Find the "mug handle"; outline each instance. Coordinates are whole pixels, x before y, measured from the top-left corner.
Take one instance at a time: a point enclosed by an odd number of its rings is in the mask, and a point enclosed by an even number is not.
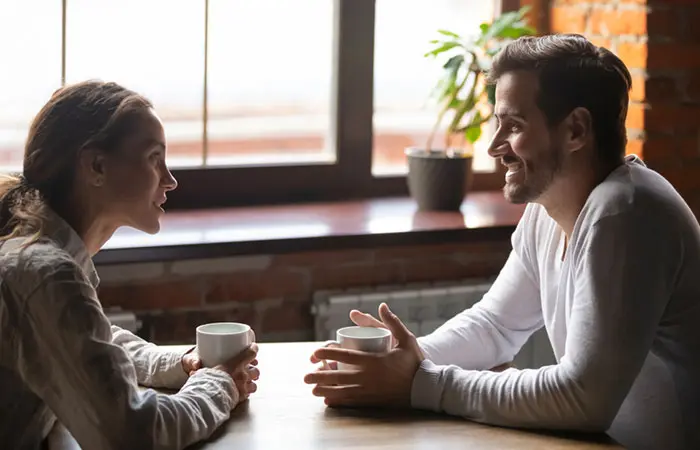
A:
[[[254,343],[256,338],[255,332],[254,331],[251,326],[251,328],[249,328],[248,333],[250,337],[250,344]]]

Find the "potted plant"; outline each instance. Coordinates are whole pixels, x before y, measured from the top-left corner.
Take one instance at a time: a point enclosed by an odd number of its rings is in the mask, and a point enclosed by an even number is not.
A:
[[[490,68],[492,59],[506,43],[523,36],[535,34],[535,30],[526,23],[525,15],[530,7],[526,6],[519,10],[502,14],[490,23],[481,23],[479,32],[474,36],[464,38],[455,32],[439,29],[440,38],[429,42],[435,47],[423,56],[444,59],[442,75],[433,94],[440,106],[436,121],[424,148],[413,147],[405,149],[408,163],[408,183],[409,191],[421,210],[459,210],[466,193],[471,176],[473,145],[481,136],[482,126],[492,118],[495,88],[485,83],[485,74]],[[433,146],[434,137],[446,119],[444,147],[438,148]]]

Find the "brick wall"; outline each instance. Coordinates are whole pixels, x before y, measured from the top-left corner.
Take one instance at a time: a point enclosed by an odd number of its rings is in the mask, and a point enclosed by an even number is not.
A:
[[[552,32],[576,32],[584,34],[596,44],[605,46],[617,54],[628,66],[633,76],[633,83],[628,120],[629,152],[639,154],[649,165],[670,180],[694,210],[696,215],[700,214],[700,86],[700,5],[697,0],[553,0],[549,14]]]
[[[300,253],[274,256],[268,255],[243,256],[221,259],[176,261],[172,262],[107,266],[97,267],[101,280],[100,299],[106,309],[117,306],[136,313],[144,325],[139,334],[158,343],[193,342],[195,326],[212,321],[241,321],[251,324],[256,331],[259,341],[313,340],[312,296],[316,290],[331,290],[408,283],[451,281],[474,277],[488,277],[496,275],[506,260],[510,245],[508,239],[501,242],[382,248],[375,249]]]
[[[260,341],[312,339],[311,297],[317,289],[335,289],[412,282],[435,282],[496,275],[508,255],[509,241],[499,243],[455,244],[355,251],[308,253],[277,256],[263,255],[204,261],[189,261],[99,268],[104,283],[100,295],[105,307],[116,306],[135,311],[144,324],[142,335],[159,343],[192,341],[195,325],[214,320],[233,320],[249,322],[257,331]],[[552,0],[548,9],[546,0],[520,0],[533,6],[532,20],[543,30],[542,22],[548,22],[552,32],[578,32],[618,54],[628,65],[633,76],[633,82],[628,120],[629,152],[638,154],[652,167],[667,177],[687,200],[696,213],[700,213],[700,48],[700,3],[696,0]]]

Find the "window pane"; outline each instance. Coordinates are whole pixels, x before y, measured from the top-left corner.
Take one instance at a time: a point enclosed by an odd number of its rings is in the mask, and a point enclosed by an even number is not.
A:
[[[61,2],[53,0],[26,0],[20,1],[4,2],[0,4],[0,91],[0,172],[17,171],[21,170],[24,144],[31,121],[55,90],[60,87],[61,73]]]
[[[374,134],[373,171],[374,175],[405,173],[407,169],[404,151],[406,147],[415,146],[425,147],[428,137],[437,117],[438,107],[430,96],[441,74],[442,62],[422,56],[431,48],[429,41],[440,37],[436,30],[445,29],[464,35],[471,35],[479,32],[480,23],[491,20],[493,13],[493,1],[482,0],[376,0],[374,91]],[[485,132],[475,147],[474,170],[493,170],[493,163],[484,152],[489,133]],[[444,141],[444,134],[437,133],[434,141],[435,145]]]
[[[210,0],[209,28],[208,113],[208,165],[274,164],[305,161],[333,161],[335,157],[326,140],[330,122],[333,39],[333,0]]]
[[[168,145],[168,163],[172,166],[202,165],[204,60],[204,1],[182,0],[122,0],[118,1],[98,0],[69,0],[67,14],[67,50],[66,75],[68,83],[94,78],[117,82],[146,96],[151,100],[164,123]]]

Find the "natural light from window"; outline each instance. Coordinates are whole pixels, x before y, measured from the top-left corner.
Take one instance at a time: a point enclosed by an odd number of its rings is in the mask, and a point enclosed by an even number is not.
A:
[[[333,0],[213,0],[209,1],[207,145],[204,156],[204,1],[180,0],[67,0],[65,81],[69,83],[91,78],[116,81],[149,97],[164,121],[169,144],[169,164],[174,167],[228,166],[335,161],[334,150],[327,138],[331,127],[331,96],[333,57]],[[405,170],[404,148],[424,144],[437,112],[429,97],[440,70],[440,64],[422,57],[439,28],[470,34],[478,29],[479,23],[492,18],[493,2],[480,0],[376,0],[374,155],[374,174],[400,173]],[[0,171],[15,171],[21,169],[22,151],[30,121],[61,82],[61,2],[57,0],[7,1],[0,4],[0,59],[4,68],[0,72]],[[479,141],[474,168],[483,170],[492,167]]]
[[[413,146],[425,147],[428,136],[437,118],[438,107],[430,96],[440,77],[443,61],[422,56],[432,47],[428,42],[439,37],[437,30],[444,29],[466,36],[478,34],[480,23],[491,20],[494,12],[493,1],[479,0],[376,0],[374,80],[374,136],[373,173],[377,175],[407,173],[407,163],[404,154],[405,148]],[[481,139],[474,146],[474,170],[493,171],[493,160],[484,152],[490,133],[486,130]],[[444,133],[437,133],[434,142],[437,146],[444,141]]]

